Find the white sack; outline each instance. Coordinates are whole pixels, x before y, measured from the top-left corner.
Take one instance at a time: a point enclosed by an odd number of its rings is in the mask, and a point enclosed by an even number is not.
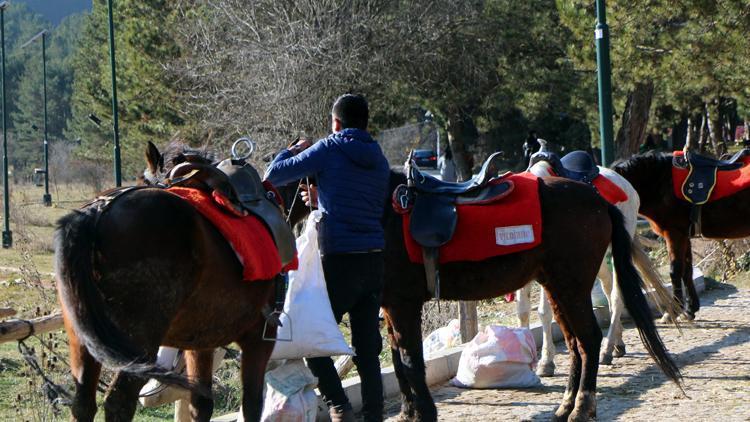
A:
[[[304,232],[296,241],[299,263],[299,270],[289,272],[289,283],[284,306],[284,315],[280,318],[283,326],[278,329],[277,338],[271,359],[295,359],[328,356],[349,355],[354,354],[345,341],[333,314],[327,292],[319,250],[317,225],[321,217],[321,212],[316,210],[311,213],[306,222]],[[281,341],[291,337],[292,341]]]
[[[316,422],[318,399],[314,391],[317,380],[301,360],[291,360],[266,373],[265,377],[266,383],[263,411],[260,421],[269,422]]]
[[[479,333],[466,346],[461,355],[456,377],[452,380],[452,384],[459,387],[476,388],[524,388],[541,386],[541,382],[534,370],[537,362],[535,342],[530,330],[523,328],[512,328],[500,326],[487,326],[484,331]]]
[[[441,351],[457,346],[461,344],[460,331],[460,323],[458,319],[452,319],[446,326],[438,328],[429,334],[423,341],[423,352],[425,359],[430,357]]]

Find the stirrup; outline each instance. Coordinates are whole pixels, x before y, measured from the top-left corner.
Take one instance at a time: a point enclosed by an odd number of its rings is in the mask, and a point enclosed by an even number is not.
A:
[[[267,307],[262,311],[265,321],[262,333],[262,339],[265,341],[274,341],[291,342],[293,338],[292,325],[291,319],[287,313],[282,310],[269,311]],[[281,319],[282,315],[286,315],[287,323],[289,327],[289,338],[284,338],[272,337],[267,334],[269,325],[278,328],[282,327]]]
[[[284,310],[285,298],[288,287],[288,273],[282,273],[280,279],[278,276],[275,281],[275,304],[273,310],[267,305],[264,306],[261,312],[265,319],[262,335],[263,341],[278,341],[291,342],[293,337],[292,330],[292,322],[290,317]],[[283,327],[281,317],[285,315],[289,326],[289,338],[284,338],[272,337],[267,334],[269,325],[278,328]]]

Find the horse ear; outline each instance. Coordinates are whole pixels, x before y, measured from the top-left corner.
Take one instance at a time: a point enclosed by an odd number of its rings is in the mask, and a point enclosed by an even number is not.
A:
[[[152,174],[157,174],[163,170],[163,157],[156,146],[149,140],[145,156],[148,168]]]

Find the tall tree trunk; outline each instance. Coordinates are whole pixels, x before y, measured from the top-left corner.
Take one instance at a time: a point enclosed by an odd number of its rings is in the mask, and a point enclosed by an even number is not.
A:
[[[458,180],[461,181],[467,180],[472,177],[473,158],[467,147],[476,140],[477,130],[471,117],[459,111],[448,114],[448,122],[447,127],[448,141],[452,151]]]
[[[708,136],[708,132],[707,117],[706,106],[704,102],[703,110],[701,114],[701,124],[699,134],[699,146],[698,150],[702,153],[706,152],[706,147]]]
[[[691,117],[687,117],[687,125],[685,133],[685,137],[684,148],[689,151],[691,150],[695,150],[697,146],[696,141],[697,143],[694,128],[695,124],[694,123],[694,119]]]
[[[714,154],[718,157],[727,152],[727,147],[720,133],[722,125],[721,124],[720,114],[718,108],[718,100],[710,101],[710,105],[706,109],[709,137],[713,146]]]
[[[743,134],[744,141],[749,142],[750,142],[750,118],[746,118],[744,124],[744,136]]]
[[[626,104],[622,119],[622,123],[616,138],[617,158],[627,158],[638,152],[640,145],[644,142],[646,135],[646,130],[648,125],[651,105],[654,92],[654,86],[652,81],[649,80],[637,83],[634,88],[628,95]]]
[[[689,117],[683,115],[680,121],[672,125],[671,144],[671,150],[673,151],[682,150],[685,144],[684,142],[688,133],[689,133],[687,121]]]

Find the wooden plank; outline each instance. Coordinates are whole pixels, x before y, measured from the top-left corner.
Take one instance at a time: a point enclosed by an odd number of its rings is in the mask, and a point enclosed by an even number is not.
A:
[[[40,334],[61,329],[63,326],[62,314],[58,313],[26,321],[25,320],[13,319],[0,323],[0,343],[17,340],[27,337],[30,333],[31,328],[29,322],[33,327],[34,334]]]
[[[471,341],[478,332],[477,301],[459,301],[459,316],[460,326],[461,342],[464,343]]]
[[[12,316],[13,316],[17,313],[16,312],[14,309],[10,308],[0,308],[0,319],[6,318]]]

